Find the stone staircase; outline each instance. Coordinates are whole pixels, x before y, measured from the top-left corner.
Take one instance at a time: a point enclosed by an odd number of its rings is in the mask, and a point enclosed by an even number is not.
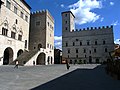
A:
[[[21,64],[22,66],[28,62],[38,51],[39,50],[32,50],[30,51],[25,51],[16,59],[11,63],[9,64],[11,65],[15,65],[16,60],[18,60],[20,66]]]

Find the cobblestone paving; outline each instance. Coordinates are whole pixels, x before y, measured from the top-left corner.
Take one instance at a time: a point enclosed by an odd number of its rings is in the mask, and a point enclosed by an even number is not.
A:
[[[61,77],[71,72],[72,72],[77,69],[91,69],[91,70],[95,68],[95,67],[99,65],[93,64],[88,64],[86,65],[71,65],[70,70],[66,70],[66,66],[64,65],[53,65],[41,66],[43,65],[39,66],[21,66],[17,69],[13,67],[15,66],[0,66],[0,90],[28,90],[44,84],[53,80],[59,77]],[[39,89],[39,88],[36,90],[52,90],[52,89]],[[59,88],[55,90],[61,90],[59,89]],[[80,90],[78,89],[73,89],[76,90]],[[87,82],[87,80],[84,81]],[[109,76],[108,77],[111,79]],[[35,90],[37,89],[32,89]],[[113,90],[115,89],[110,89]],[[63,84],[62,82],[61,84]],[[60,89],[62,90],[64,89]],[[53,89],[54,90],[56,89]]]

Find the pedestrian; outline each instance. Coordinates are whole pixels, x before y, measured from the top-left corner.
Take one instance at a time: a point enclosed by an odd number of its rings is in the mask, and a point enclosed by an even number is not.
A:
[[[33,65],[35,66],[35,61],[33,61]]]
[[[16,60],[15,64],[16,64],[14,68],[17,68],[18,70],[18,63],[19,65],[18,60]]]
[[[66,60],[66,65],[68,71],[70,67],[68,60]]]
[[[74,60],[74,66],[77,62],[77,60]]]

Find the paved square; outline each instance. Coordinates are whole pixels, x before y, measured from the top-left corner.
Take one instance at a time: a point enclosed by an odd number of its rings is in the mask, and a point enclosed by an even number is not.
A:
[[[114,80],[112,78],[105,74],[104,69],[103,67],[95,64],[91,64],[84,65],[71,65],[70,70],[66,70],[66,66],[64,65],[56,65],[38,66],[21,66],[17,69],[14,68],[14,66],[0,66],[0,90],[30,90],[28,89],[37,90],[75,90],[88,90],[89,87],[90,89],[89,90],[119,90],[120,88],[120,81]],[[95,89],[91,88],[92,87],[96,88]],[[95,67],[99,66],[98,67],[98,68]]]

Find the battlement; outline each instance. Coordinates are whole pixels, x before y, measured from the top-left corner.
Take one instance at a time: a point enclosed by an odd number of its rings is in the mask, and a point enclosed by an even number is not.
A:
[[[99,27],[88,27],[86,28],[73,30],[73,32],[78,31],[82,31],[95,30],[99,30],[108,29],[112,29],[113,27],[113,25],[109,26],[105,26]]]
[[[48,14],[53,20],[54,22],[54,19],[50,12],[46,9],[46,10],[35,11],[30,14],[32,15],[36,15],[41,14],[39,15]]]
[[[38,11],[35,11],[30,14],[32,15],[39,14],[43,14],[47,12],[49,10],[42,10]]]

